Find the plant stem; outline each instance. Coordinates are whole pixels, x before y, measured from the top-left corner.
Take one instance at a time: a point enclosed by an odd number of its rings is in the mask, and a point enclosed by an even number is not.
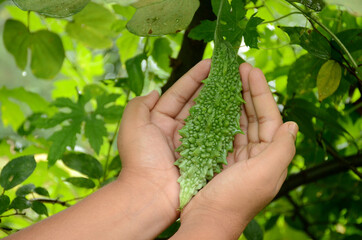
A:
[[[348,50],[336,35],[328,28],[322,23],[314,16],[308,13],[303,9],[293,2],[288,1],[288,3],[289,3],[299,10],[303,15],[317,24],[329,34],[336,42],[342,49],[346,54],[352,63],[355,72],[357,70],[358,66],[356,62],[349,51]]]
[[[292,12],[288,14],[275,19],[270,21],[263,22],[259,25],[263,24],[267,24],[279,21],[280,20],[294,14],[304,14],[300,12]]]

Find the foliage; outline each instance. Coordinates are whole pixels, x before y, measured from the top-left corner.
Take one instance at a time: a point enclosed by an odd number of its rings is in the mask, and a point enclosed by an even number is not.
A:
[[[0,238],[66,208],[117,177],[122,168],[116,148],[116,136],[124,107],[131,98],[162,87],[179,64],[186,60],[193,47],[180,48],[187,36],[206,43],[204,58],[211,56],[213,45],[212,41],[216,23],[213,18],[204,19],[187,30],[157,37],[140,37],[129,32],[126,26],[137,10],[126,0],[103,0],[91,1],[78,14],[65,18],[51,18],[35,12],[23,12],[10,1],[0,1],[0,30],[2,37],[0,52],[0,117],[0,221]],[[262,69],[268,80],[284,120],[295,120],[300,126],[297,142],[297,154],[289,169],[289,175],[278,196],[251,222],[241,239],[358,239],[362,237],[361,196],[361,153],[362,105],[361,101],[362,81],[362,5],[359,1],[321,0],[299,1],[274,0],[232,0],[221,21],[223,34],[239,52],[240,58]],[[177,221],[159,237],[166,238],[176,231],[179,225]],[[152,1],[143,0],[134,5],[140,9]],[[220,0],[210,0],[215,12]],[[200,6],[209,1],[200,0]]]

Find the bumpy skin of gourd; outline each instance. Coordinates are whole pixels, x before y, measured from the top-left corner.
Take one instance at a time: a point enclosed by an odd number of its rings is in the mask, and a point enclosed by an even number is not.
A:
[[[182,142],[181,146],[177,149],[181,156],[175,163],[179,168],[181,177],[177,180],[180,184],[180,209],[182,209],[191,199],[214,175],[222,170],[223,164],[227,164],[226,157],[228,153],[233,151],[233,144],[234,136],[238,133],[242,133],[239,122],[241,105],[243,101],[241,94],[241,84],[236,53],[230,44],[222,39],[219,39],[215,44],[212,60],[211,69],[208,78],[203,81],[204,85],[195,101],[196,103],[190,110],[190,114],[185,120],[185,126],[179,132],[182,137],[180,141]]]

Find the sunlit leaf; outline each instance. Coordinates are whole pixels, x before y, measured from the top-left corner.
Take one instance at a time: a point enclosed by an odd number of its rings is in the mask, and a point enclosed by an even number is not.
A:
[[[44,215],[48,216],[48,210],[47,208],[42,202],[38,201],[32,201],[31,206],[31,207],[36,213],[40,215]]]
[[[29,155],[28,156],[24,156],[16,158],[7,163],[3,168],[0,175],[0,185],[6,190],[10,189],[21,183],[25,180],[32,174],[36,167],[36,163],[34,157]]]
[[[92,156],[87,154],[81,153],[68,153],[63,156],[62,160],[66,166],[86,175],[92,178],[99,178],[103,176],[103,168],[99,161]]]
[[[90,2],[79,14],[74,15],[74,21],[67,23],[66,29],[67,33],[73,38],[84,43],[87,46],[94,48],[108,48],[112,46],[112,41],[111,37],[115,34],[112,30],[112,26],[116,19],[113,13],[106,8],[99,4],[94,3]]]
[[[44,15],[52,17],[57,17],[61,18],[70,16],[80,11],[87,5],[90,0],[13,0],[14,3],[21,9],[25,11],[33,11],[38,12]]]
[[[75,186],[83,188],[88,188],[90,189],[95,187],[95,184],[91,179],[79,177],[71,177],[64,180],[74,185]]]
[[[129,31],[137,35],[144,36],[156,36],[168,34],[172,33],[176,33],[186,28],[190,23],[196,11],[199,6],[199,0],[185,0],[181,1],[177,0],[165,0],[153,4],[149,4],[141,6],[138,6],[136,12],[130,21],[128,22],[127,27]]]
[[[24,70],[27,64],[28,49],[30,42],[30,34],[27,27],[21,22],[14,20],[10,19],[5,22],[3,36],[4,43],[5,47],[14,57],[16,61],[18,67],[22,70]]]
[[[30,47],[32,52],[31,59],[31,67],[33,74],[37,77],[47,79],[53,78],[60,70],[63,64],[65,56],[63,45],[61,40],[59,36],[52,32],[45,30],[40,30],[40,31],[33,33],[31,37],[31,43]]]
[[[329,60],[323,64],[318,73],[317,80],[318,93],[319,101],[321,101],[333,94],[337,89],[340,83],[342,71],[341,67],[338,62],[337,62],[333,60]]]

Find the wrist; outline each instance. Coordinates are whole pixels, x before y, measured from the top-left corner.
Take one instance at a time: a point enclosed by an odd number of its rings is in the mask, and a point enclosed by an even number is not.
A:
[[[117,180],[117,188],[121,190],[122,195],[119,200],[124,202],[124,205],[122,213],[122,217],[121,228],[127,229],[130,234],[127,239],[143,239],[147,236],[153,236],[155,237],[176,220],[178,215],[177,211],[171,205],[161,192],[151,183],[142,177],[131,177],[127,171],[121,173]]]

